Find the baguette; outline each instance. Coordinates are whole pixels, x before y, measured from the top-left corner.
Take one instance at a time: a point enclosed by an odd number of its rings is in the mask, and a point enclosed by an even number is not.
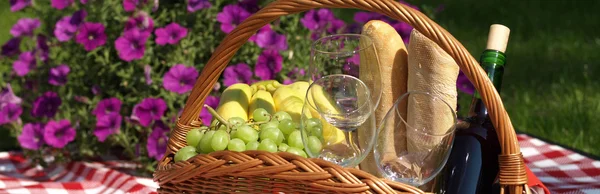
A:
[[[456,110],[457,100],[457,95],[456,82],[459,72],[459,67],[452,57],[434,42],[416,30],[412,30],[408,50],[409,55],[408,60],[408,83],[407,87],[408,91],[415,91],[428,92],[442,99],[452,107],[452,111]],[[408,100],[407,114],[407,119],[408,125],[413,129],[407,129],[408,142],[407,143],[409,153],[425,151],[435,148],[443,138],[441,136],[425,138],[416,134],[414,130],[423,130],[428,133],[437,135],[446,134],[454,125],[454,118],[446,105],[440,102],[434,102],[429,98],[422,95],[416,95]]]
[[[380,64],[381,80],[381,86],[379,87],[382,93],[378,107],[375,107],[374,113],[376,121],[376,126],[380,126],[381,122],[398,97],[406,92],[407,76],[407,51],[402,38],[393,27],[385,22],[377,20],[371,20],[363,26],[362,34],[368,36],[373,41]],[[396,154],[406,150],[406,137],[404,131],[404,125],[398,125],[402,127],[393,131],[391,130],[385,134],[379,134],[389,138],[382,142],[376,143],[383,143],[385,147],[383,158],[396,159]],[[371,152],[360,165],[361,170],[380,177],[376,164],[373,152]],[[361,55],[360,69],[371,68],[376,64],[367,60],[377,60],[365,58]],[[367,83],[374,83],[369,81],[374,79],[371,75],[363,73],[365,71],[360,71],[359,78]],[[359,130],[359,142],[365,142],[364,139],[371,138],[365,130]],[[399,106],[402,115],[406,116],[406,103]],[[387,125],[394,125],[394,122],[388,122]],[[375,86],[368,86],[371,88],[377,87]],[[360,145],[361,147],[366,145]]]

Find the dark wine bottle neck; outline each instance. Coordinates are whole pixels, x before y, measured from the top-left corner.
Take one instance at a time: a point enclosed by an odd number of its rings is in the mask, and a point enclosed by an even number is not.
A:
[[[485,50],[482,54],[480,60],[480,64],[492,82],[495,88],[499,94],[502,83],[502,79],[504,71],[505,59],[505,54],[502,52],[494,50]],[[488,113],[487,109],[484,104],[479,93],[476,90],[473,95],[473,99],[470,106],[470,110],[469,117],[478,121],[482,123],[486,119],[488,118]]]

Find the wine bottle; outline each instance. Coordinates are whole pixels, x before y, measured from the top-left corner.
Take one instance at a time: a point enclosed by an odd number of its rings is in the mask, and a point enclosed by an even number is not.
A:
[[[500,153],[500,145],[494,128],[489,118],[488,112],[481,98],[480,94],[476,91],[473,96],[468,118],[457,126],[454,143],[450,155],[443,172],[438,187],[438,193],[459,194],[493,193],[492,188],[497,176],[499,168],[498,163],[498,156]],[[500,91],[505,64],[506,57],[504,53],[507,45],[509,33],[509,29],[502,25],[495,24],[490,27],[486,49],[481,55],[479,62],[498,92]]]

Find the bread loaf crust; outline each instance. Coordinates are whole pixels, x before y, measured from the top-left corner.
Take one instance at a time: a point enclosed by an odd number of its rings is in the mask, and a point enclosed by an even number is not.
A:
[[[434,102],[423,96],[409,99],[407,109],[407,120],[409,127],[407,130],[408,142],[407,144],[409,152],[416,152],[433,149],[442,138],[432,138],[425,140],[420,138],[413,132],[416,130],[424,130],[426,133],[439,135],[446,134],[449,130],[453,130],[455,119],[451,112],[456,111],[457,99],[456,81],[459,73],[459,67],[452,57],[434,42],[416,30],[411,31],[410,43],[408,47],[409,56],[408,59],[408,83],[407,87],[408,91],[415,91],[428,92],[442,99],[452,107],[452,111],[448,110],[448,106],[439,102]]]
[[[385,22],[378,20],[371,20],[363,26],[362,34],[370,37],[375,46],[379,60],[381,76],[381,96],[379,105],[373,113],[376,119],[378,128],[386,114],[393,105],[397,98],[406,92],[407,88],[407,74],[408,54],[402,38],[393,27]],[[405,151],[406,147],[406,138],[403,127],[394,131],[390,131],[386,134],[378,134],[383,136],[392,138],[386,138],[385,142],[376,142],[383,143],[386,149],[383,154],[385,158],[395,158],[397,152]],[[361,170],[377,176],[381,176],[378,171],[373,153],[371,152],[360,165]],[[364,66],[373,66],[374,64],[368,61],[361,61],[360,69],[367,68]],[[399,106],[401,114],[406,116],[406,103]],[[359,79],[375,79],[366,74],[359,74]],[[359,133],[359,140],[365,139],[371,137],[366,137],[366,133]],[[388,123],[388,125],[394,125],[393,121]]]

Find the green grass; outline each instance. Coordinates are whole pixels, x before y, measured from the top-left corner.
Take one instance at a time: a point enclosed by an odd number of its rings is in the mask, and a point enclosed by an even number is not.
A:
[[[500,23],[511,28],[511,35],[507,52],[507,64],[501,96],[515,128],[520,131],[532,134],[594,155],[599,156],[600,136],[600,80],[596,77],[600,72],[599,60],[600,38],[599,32],[600,14],[597,10],[600,6],[599,1],[514,1],[489,1],[451,0],[438,1],[426,0],[422,2],[433,4],[444,4],[446,9],[435,17],[435,21],[448,30],[477,58],[485,46],[489,24]]]
[[[600,142],[600,103],[600,80],[597,76],[600,72],[600,12],[596,12],[600,5],[600,1],[585,1],[555,0],[544,1],[536,0],[520,1],[514,0],[500,1],[454,0],[416,0],[411,2],[421,2],[435,7],[441,4],[445,5],[445,10],[437,15],[434,20],[450,32],[477,58],[484,48],[489,26],[494,23],[501,23],[511,28],[511,35],[507,53],[507,64],[501,96],[515,128],[519,131],[529,133],[600,157]],[[10,13],[7,1],[0,1],[1,18],[0,24],[0,42],[3,43],[10,38],[9,29],[23,13]],[[470,97],[462,96],[462,102],[468,101]]]

